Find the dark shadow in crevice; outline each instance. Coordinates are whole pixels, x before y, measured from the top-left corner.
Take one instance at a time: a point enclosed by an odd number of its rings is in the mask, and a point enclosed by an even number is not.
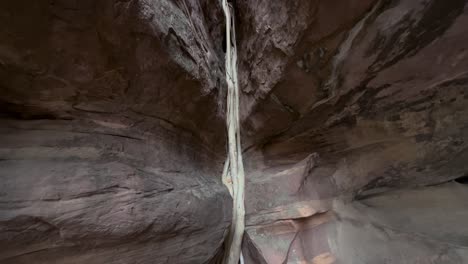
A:
[[[13,103],[4,101],[0,99],[0,119],[7,119],[30,120],[68,120],[73,118],[71,117],[61,117],[47,109],[34,105],[28,105],[27,103],[21,104]]]
[[[454,181],[461,184],[468,185],[468,174],[466,174],[460,177],[455,179]]]
[[[371,188],[365,188],[370,185],[369,184],[365,187],[361,189],[354,195],[353,200],[363,200],[371,198],[377,196],[382,195],[380,194],[385,193],[399,189],[403,189],[402,188],[398,188],[395,186],[372,186],[371,184]],[[438,182],[421,186],[424,187],[431,187],[446,184],[452,182],[454,182],[465,185],[468,185],[468,173],[460,177],[446,181]],[[415,186],[408,186],[408,189],[415,188],[417,187]]]

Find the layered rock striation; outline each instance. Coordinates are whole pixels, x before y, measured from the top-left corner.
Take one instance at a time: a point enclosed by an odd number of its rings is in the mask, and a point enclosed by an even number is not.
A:
[[[297,0],[260,1],[232,0],[236,13],[241,128],[246,174],[246,230],[242,247],[246,263],[358,263],[468,263],[466,185],[468,150],[468,58],[468,8],[465,0],[442,1],[378,0],[315,1]],[[224,21],[220,1],[145,1],[20,1],[0,3],[0,179],[0,263],[217,263],[231,219],[232,199],[220,180],[226,154],[225,109],[226,86],[223,49]]]

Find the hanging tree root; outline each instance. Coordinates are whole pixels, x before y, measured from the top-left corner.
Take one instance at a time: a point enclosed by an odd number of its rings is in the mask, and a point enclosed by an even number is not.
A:
[[[233,214],[231,227],[225,245],[225,254],[223,264],[238,264],[240,259],[242,264],[243,262],[241,251],[241,247],[244,230],[245,220],[244,198],[245,180],[240,138],[239,119],[239,92],[237,70],[237,54],[233,11],[233,7],[225,0],[222,3],[226,19],[226,77],[228,89],[227,101],[226,122],[228,134],[228,156],[224,167],[222,179],[224,183],[228,188],[233,199]]]

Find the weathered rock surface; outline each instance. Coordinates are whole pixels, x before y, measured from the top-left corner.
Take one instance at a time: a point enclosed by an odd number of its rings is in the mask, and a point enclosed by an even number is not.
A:
[[[238,1],[241,8],[242,62],[240,68],[243,82],[244,123],[248,187],[246,196],[248,225],[245,247],[251,263],[462,263],[468,262],[463,238],[467,235],[463,222],[468,220],[462,185],[449,184],[439,188],[423,187],[443,183],[466,175],[468,168],[467,135],[468,113],[467,83],[468,61],[465,50],[468,43],[468,11],[465,1],[401,1],[283,1],[267,2]],[[377,202],[363,209],[361,203],[367,203],[369,193],[379,193]],[[385,194],[385,190],[398,190],[399,199],[395,199],[393,193]]]
[[[138,130],[95,123],[83,123],[76,121],[3,121],[0,143],[1,175],[2,175],[0,229],[1,263],[204,263],[212,260],[220,248],[230,219],[230,196],[215,179],[216,175],[209,166],[209,156],[180,139],[174,138],[172,142],[169,136],[158,139],[158,135],[141,135]]]
[[[211,263],[220,252],[231,218],[231,201],[228,191],[221,185],[220,172],[224,158],[224,125],[222,112],[223,70],[222,50],[219,41],[222,25],[213,22],[220,10],[216,2],[154,1],[26,1],[4,2],[0,4],[0,110],[0,263]]]
[[[465,178],[468,171],[468,56],[468,6],[466,0],[365,0],[294,0],[260,1],[236,0],[242,128],[246,177],[246,231],[243,251],[247,263],[379,264],[426,263],[467,263],[468,211]],[[219,179],[225,155],[224,107],[223,18],[219,1],[145,1],[20,1],[0,3],[0,123],[0,263],[215,263],[231,218],[231,198]]]

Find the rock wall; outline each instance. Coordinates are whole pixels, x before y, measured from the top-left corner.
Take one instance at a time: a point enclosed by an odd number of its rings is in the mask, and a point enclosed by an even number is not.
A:
[[[26,1],[4,2],[0,4],[0,110],[0,263],[212,263],[222,250],[222,244],[231,219],[231,198],[221,183],[220,176],[224,159],[224,123],[223,119],[224,81],[222,50],[219,41],[222,25],[212,22],[222,10],[215,2],[157,1]]]
[[[384,263],[467,263],[466,193],[468,121],[467,82],[468,9],[466,0],[345,0],[295,0],[259,1],[232,0],[236,10],[243,145],[246,168],[246,229],[243,250],[247,263],[379,264]],[[223,42],[224,17],[218,0],[110,1],[20,1],[0,3],[0,151],[0,263],[215,263],[222,252],[222,243],[231,220],[231,200],[221,181],[221,169],[226,155],[224,113],[225,88]]]
[[[465,246],[460,237],[467,236],[461,221],[466,221],[463,199],[465,185],[452,183],[435,187],[426,187],[445,183],[466,175],[468,110],[466,74],[468,67],[466,56],[468,12],[465,1],[401,1],[277,1],[273,4],[266,2],[237,1],[246,11],[241,10],[241,29],[252,33],[243,35],[244,61],[240,68],[244,78],[244,125],[247,186],[247,232],[244,251],[249,252],[250,263],[467,263]]]
[[[466,74],[468,67],[466,55],[468,12],[465,1],[403,1],[300,1],[278,1],[274,4],[264,3],[272,9],[265,15],[239,22],[261,34],[248,35],[245,45],[267,47],[281,43],[290,49],[286,52],[265,50],[255,53],[247,49],[245,57],[253,56],[260,65],[271,65],[274,71],[265,67],[253,70],[243,65],[246,94],[244,124],[248,144],[245,155],[248,169],[247,219],[248,229],[244,246],[252,263],[467,263],[466,246],[463,241],[466,234],[462,222],[466,221],[465,186],[457,183],[426,187],[444,183],[466,175],[468,110]],[[245,0],[249,16],[262,8]],[[285,38],[290,42],[276,41]]]

